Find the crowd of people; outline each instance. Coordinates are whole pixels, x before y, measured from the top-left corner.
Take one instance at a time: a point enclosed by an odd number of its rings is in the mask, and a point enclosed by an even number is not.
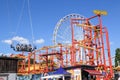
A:
[[[31,52],[35,50],[36,49],[35,45],[34,47],[30,44],[18,44],[15,46],[11,45],[11,48],[13,48],[13,50],[18,51],[22,51]]]

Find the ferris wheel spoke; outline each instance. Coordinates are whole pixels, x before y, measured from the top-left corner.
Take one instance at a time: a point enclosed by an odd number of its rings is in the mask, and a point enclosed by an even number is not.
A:
[[[57,35],[63,39],[64,37],[65,39],[69,39],[70,36],[71,36],[70,32],[67,32],[67,31],[62,33],[60,32],[60,35]],[[63,35],[63,34],[65,34]],[[60,36],[61,35],[61,36]]]
[[[62,39],[67,40],[62,36],[58,35],[56,36]]]
[[[71,18],[81,18],[86,19],[84,17],[78,14],[70,14],[66,16],[59,20],[57,24],[56,25],[53,35],[53,38],[54,44],[60,43],[65,44],[71,44],[72,42],[72,35],[70,23]],[[74,39],[79,40],[83,39],[82,34],[83,36],[83,29],[82,31],[81,27],[78,27],[74,25],[75,26],[74,29]],[[81,20],[80,23],[83,23],[83,20]]]
[[[58,35],[57,34],[57,38],[61,40],[65,40],[67,39],[62,36]]]

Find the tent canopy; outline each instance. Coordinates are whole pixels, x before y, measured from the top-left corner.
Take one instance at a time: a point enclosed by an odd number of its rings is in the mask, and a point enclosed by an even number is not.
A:
[[[70,73],[66,71],[61,67],[59,69],[52,73],[55,75],[56,74],[57,75],[58,74],[69,75]]]
[[[59,78],[64,75],[48,75],[50,76],[45,76],[40,79],[44,79],[55,78]]]
[[[65,80],[64,77],[65,76],[70,76],[70,73],[65,71],[61,66],[59,69],[54,72],[53,73],[53,74],[46,76],[45,76],[40,79],[46,79],[53,78],[51,79],[56,78],[61,78],[62,76],[63,80]]]
[[[84,69],[84,71],[85,71],[92,75],[102,75],[99,71],[93,70]]]

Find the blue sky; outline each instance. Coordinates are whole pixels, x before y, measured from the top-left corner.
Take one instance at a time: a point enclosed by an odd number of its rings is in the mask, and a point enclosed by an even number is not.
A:
[[[97,10],[95,9],[102,10],[106,10],[108,13],[108,15],[102,17],[103,21],[103,25],[105,25],[108,29],[109,33],[109,37],[111,45],[111,53],[113,57],[115,53],[115,49],[120,47],[120,39],[119,37],[120,29],[119,25],[120,21],[120,0],[29,0],[30,2],[30,9],[31,13],[33,30],[34,40],[35,42],[37,39],[37,43],[39,43],[40,44],[36,44],[38,48],[47,45],[53,45],[52,42],[52,38],[54,29],[56,24],[60,19],[66,15],[73,13],[77,13],[82,15],[86,17],[89,17],[94,15],[93,12],[93,10]],[[32,41],[32,36],[30,24],[30,18],[28,13],[27,0],[4,0],[0,0],[0,27],[1,25],[0,34],[0,53],[6,53],[4,54],[13,53],[17,53],[13,51],[8,44],[4,43],[5,40],[8,40],[16,36],[21,37],[19,38],[24,38],[30,41],[30,44],[33,40]],[[23,4],[24,3],[23,13],[22,11]],[[20,16],[21,14],[21,18],[20,20]],[[22,12],[22,14],[20,13]],[[25,1],[25,4],[24,2]]]

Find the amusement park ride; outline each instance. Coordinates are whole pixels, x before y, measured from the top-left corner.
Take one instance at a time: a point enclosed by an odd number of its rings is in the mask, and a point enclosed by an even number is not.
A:
[[[107,28],[102,25],[102,20],[100,16],[108,14],[106,13],[108,12],[95,10],[94,12],[95,14],[96,15],[89,18],[86,18],[78,14],[71,14],[64,17],[58,22],[55,28],[53,35],[53,41],[54,45],[52,46],[45,46],[39,49],[35,50],[27,51],[29,53],[25,54],[24,49],[21,54],[17,54],[11,55],[11,57],[15,57],[22,58],[18,63],[18,74],[20,75],[35,74],[46,73],[52,71],[60,66],[64,67],[65,68],[72,66],[83,65],[89,65],[96,66],[96,70],[98,71],[102,71],[106,72],[105,79],[105,80],[109,79],[113,77],[113,73],[111,57],[110,50],[110,46],[108,33]],[[106,61],[106,60],[108,60],[107,64]],[[62,31],[64,32],[59,32]],[[32,60],[33,62],[30,61]]]
[[[12,47],[14,51],[19,51],[30,52],[34,51],[36,48],[36,46],[33,47],[30,43],[29,45],[27,44],[19,44],[19,42],[16,46],[15,48],[13,44],[11,44],[11,49]]]

